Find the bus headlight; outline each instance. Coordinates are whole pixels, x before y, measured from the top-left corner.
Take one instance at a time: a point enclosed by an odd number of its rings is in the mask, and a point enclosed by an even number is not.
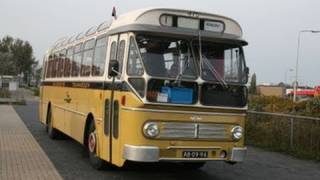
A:
[[[158,123],[149,122],[151,123],[146,123],[144,126],[143,131],[145,136],[153,138],[159,135],[159,128],[157,124]]]
[[[240,140],[241,139],[243,134],[243,130],[241,126],[236,126],[232,128],[231,132],[232,134],[232,138],[235,140]]]

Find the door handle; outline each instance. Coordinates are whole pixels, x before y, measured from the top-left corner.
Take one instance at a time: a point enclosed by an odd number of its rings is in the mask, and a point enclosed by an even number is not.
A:
[[[65,102],[70,103],[72,99],[70,96],[70,95],[67,94],[67,95],[64,99]]]

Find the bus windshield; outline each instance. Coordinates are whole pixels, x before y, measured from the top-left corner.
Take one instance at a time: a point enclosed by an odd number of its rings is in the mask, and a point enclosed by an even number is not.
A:
[[[138,35],[136,38],[144,66],[147,72],[150,76],[181,79],[197,79],[199,74],[204,81],[216,81],[224,84],[231,83],[246,83],[245,63],[243,53],[241,47],[236,45],[211,42],[207,41],[202,41],[200,45],[198,40],[193,40],[165,37],[159,37],[143,35]]]
[[[244,56],[241,47],[235,45],[229,44],[217,43],[202,41],[200,45],[198,41],[194,41],[193,46],[196,57],[201,57],[199,61],[201,65],[201,76],[203,80],[210,81],[218,81],[224,84],[229,83],[246,83],[246,77]]]
[[[180,76],[185,79],[193,79],[197,78],[197,73],[195,64],[195,60],[193,56],[191,45],[187,40],[174,38],[164,37],[142,36],[141,35],[136,37],[136,38],[144,65],[148,74],[151,76],[170,78],[177,78]]]

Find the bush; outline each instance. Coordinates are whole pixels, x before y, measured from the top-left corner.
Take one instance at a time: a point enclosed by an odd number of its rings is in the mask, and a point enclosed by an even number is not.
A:
[[[246,121],[246,143],[255,146],[277,151],[288,153],[297,157],[320,160],[320,121],[301,118],[293,118],[293,144],[291,148],[290,144],[291,120],[290,118],[273,115],[267,115],[248,113]],[[249,109],[255,111],[274,112],[288,114],[320,117],[320,97],[316,97],[309,100],[295,103],[290,99],[277,97],[257,96],[251,96],[249,99]]]
[[[38,88],[34,88],[32,89],[33,93],[34,96],[39,96],[40,92],[40,89]]]
[[[25,89],[27,89],[31,91],[32,91],[34,96],[39,96],[40,92],[40,91],[39,87],[25,87]]]
[[[292,112],[293,108],[294,108],[294,104],[290,99],[273,96],[251,96],[249,99],[249,109],[252,110],[256,111],[273,112]]]
[[[0,89],[0,98],[10,98],[11,95],[9,90],[5,89]]]
[[[248,113],[246,121],[246,144],[281,152],[287,153],[297,157],[318,160],[320,160],[320,121],[306,119],[300,118],[295,118],[293,121],[293,143],[291,147],[290,143],[291,123],[290,118],[285,117],[281,117],[273,115],[265,115]]]
[[[250,96],[249,99],[249,109],[254,111],[271,112],[285,113],[301,115],[310,116],[320,117],[320,97],[316,97],[306,101],[298,102],[294,103],[291,99],[272,96]]]
[[[306,102],[306,112],[310,114],[313,114],[320,117],[320,96],[316,97]]]

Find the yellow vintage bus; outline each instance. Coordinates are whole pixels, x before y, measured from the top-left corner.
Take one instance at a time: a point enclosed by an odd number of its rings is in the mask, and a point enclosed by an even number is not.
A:
[[[122,167],[126,161],[145,162],[177,162],[189,168],[199,168],[209,161],[224,161],[231,164],[243,161],[247,150],[244,144],[244,133],[247,104],[247,91],[248,69],[245,63],[243,48],[247,43],[242,37],[242,29],[235,20],[223,16],[195,11],[163,8],[151,8],[138,10],[116,17],[109,23],[103,23],[75,36],[61,39],[48,50],[44,60],[40,99],[40,121],[44,124],[50,137],[54,139],[61,133],[66,134],[86,147],[93,167],[100,169],[107,163]]]

